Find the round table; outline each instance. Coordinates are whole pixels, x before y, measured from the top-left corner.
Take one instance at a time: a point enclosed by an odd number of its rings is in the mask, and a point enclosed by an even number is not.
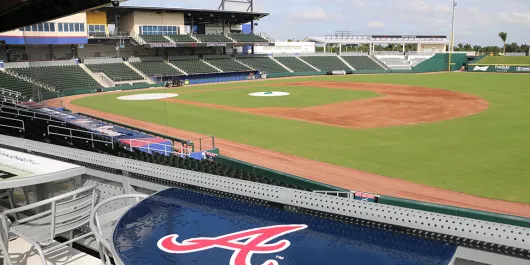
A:
[[[135,205],[125,212],[115,225],[111,243],[115,261],[119,264],[130,265],[174,265],[178,264],[211,265],[291,265],[352,264],[352,260],[357,264],[415,264],[448,264],[456,249],[456,246],[377,229],[284,210],[281,206],[271,204],[266,206],[175,188],[171,188],[154,194]]]

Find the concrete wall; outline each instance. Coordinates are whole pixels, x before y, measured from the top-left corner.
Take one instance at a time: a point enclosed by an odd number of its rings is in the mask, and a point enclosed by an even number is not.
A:
[[[132,34],[134,27],[134,14],[128,14],[130,15],[122,16],[119,18],[118,31],[121,32],[131,32]]]
[[[275,42],[275,46],[255,46],[255,53],[262,54],[280,54],[285,53],[285,54],[308,53],[315,53],[315,42]]]
[[[79,58],[109,57],[117,57],[116,46],[112,45],[85,45],[83,49],[78,49]],[[145,56],[155,56],[156,50],[157,49],[145,48],[139,46],[135,46],[127,45],[124,49],[120,49],[120,57],[129,57],[134,56],[138,57]]]
[[[49,45],[29,45],[25,46],[10,46],[11,61],[29,61],[27,60],[35,61],[41,61],[61,59],[72,59],[72,54],[71,45],[52,45],[53,59],[51,54]]]
[[[222,24],[213,24],[205,27],[205,34],[222,34],[223,32],[222,28]],[[224,34],[227,35],[232,31],[230,30],[236,30],[241,31],[242,27],[242,25],[233,25],[231,26],[225,25],[225,29]]]

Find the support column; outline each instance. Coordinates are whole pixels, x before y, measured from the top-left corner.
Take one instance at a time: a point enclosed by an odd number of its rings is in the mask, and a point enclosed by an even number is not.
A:
[[[192,15],[191,18],[190,31],[190,35],[193,35],[194,22],[193,17]]]
[[[5,50],[7,62],[10,62],[11,60],[9,45],[5,45]]]
[[[115,33],[121,32],[119,30],[119,20],[118,16],[119,18],[118,14],[115,14]]]
[[[402,44],[402,48],[404,54],[405,52],[405,44]]]
[[[49,44],[50,59],[50,60],[54,60],[53,49],[52,47],[54,46],[50,45]]]
[[[339,55],[341,55],[342,51],[342,44],[339,44]]]
[[[323,50],[325,54],[326,52],[326,50],[327,44],[324,44],[324,49]]]

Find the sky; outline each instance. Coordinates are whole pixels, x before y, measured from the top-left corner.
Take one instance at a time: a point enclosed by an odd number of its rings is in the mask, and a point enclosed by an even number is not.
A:
[[[269,16],[259,21],[254,31],[258,33],[263,32],[274,38],[281,40],[291,39],[300,40],[310,36],[314,37],[334,34],[337,31],[348,31],[353,35],[444,35],[449,36],[451,31],[452,0],[254,0],[254,11],[270,13]],[[469,43],[473,45],[503,45],[497,33],[503,31],[508,33],[508,42],[530,43],[530,0],[457,0],[455,31],[455,43]],[[219,6],[221,0],[131,0],[121,5],[140,6],[151,6],[193,8],[212,9],[216,10]],[[242,4],[229,4],[226,9],[233,10],[241,10],[246,5]]]

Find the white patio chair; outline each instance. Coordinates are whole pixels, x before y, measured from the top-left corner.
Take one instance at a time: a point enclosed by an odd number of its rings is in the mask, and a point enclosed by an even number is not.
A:
[[[96,238],[98,244],[101,262],[104,265],[111,265],[110,257],[113,256],[110,242],[112,239],[112,232],[115,226],[116,221],[134,204],[129,205],[104,214],[98,214],[98,210],[105,205],[111,202],[122,199],[136,199],[136,203],[149,196],[141,194],[127,194],[123,195],[120,195],[109,198],[101,202],[94,207],[90,216],[89,222],[91,231]]]
[[[18,208],[5,211],[0,215],[0,220],[4,228],[3,235],[6,235],[3,239],[5,245],[4,264],[13,265],[9,255],[9,242],[7,241],[7,234],[11,233],[26,241],[36,249],[41,259],[42,265],[47,265],[45,257],[45,254],[56,250],[66,245],[69,245],[69,256],[70,258],[73,242],[92,236],[91,232],[78,236],[74,238],[74,230],[88,224],[91,211],[94,207],[97,198],[96,191],[97,184],[93,184],[52,198]],[[46,207],[44,211],[9,224],[7,216],[34,209],[39,209],[39,207]],[[69,240],[65,242],[51,246],[55,242],[54,238],[63,233],[69,233]]]

